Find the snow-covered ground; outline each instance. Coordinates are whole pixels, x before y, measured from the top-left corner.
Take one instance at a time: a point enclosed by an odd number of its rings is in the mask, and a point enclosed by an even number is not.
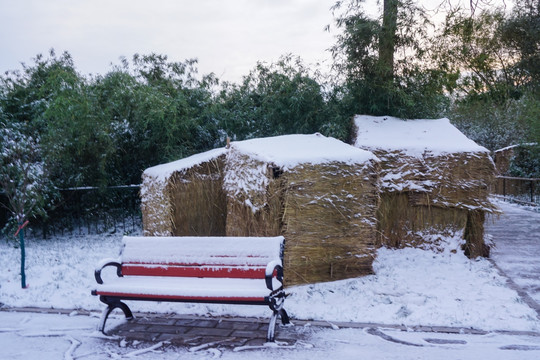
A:
[[[506,279],[500,275],[490,262],[484,259],[468,260],[459,249],[459,242],[449,238],[444,252],[439,253],[412,248],[400,250],[380,249],[374,265],[375,275],[321,284],[292,287],[287,290],[292,294],[287,300],[287,309],[293,318],[335,321],[372,322],[388,324],[452,326],[479,328],[485,330],[525,330],[540,331],[540,324],[535,312],[522,302],[517,293],[506,286]],[[51,240],[29,239],[27,245],[27,289],[20,289],[20,250],[4,242],[0,243],[0,259],[3,269],[0,273],[0,302],[11,307],[29,306],[50,308],[100,310],[102,305],[97,297],[91,296],[90,292],[95,283],[93,272],[96,265],[102,258],[117,256],[122,238],[118,235],[104,236],[94,236],[58,238]],[[264,307],[220,305],[137,302],[133,307],[133,311],[172,312],[178,313],[267,317],[268,310]]]
[[[320,320],[346,322],[371,322],[383,324],[425,325],[468,327],[490,331],[499,330],[530,331],[540,332],[540,323],[534,310],[525,305],[516,292],[507,287],[505,278],[486,259],[468,260],[459,249],[459,243],[456,239],[448,238],[443,252],[415,249],[392,250],[380,249],[374,265],[376,275],[327,283],[287,288],[291,295],[286,302],[286,308],[293,319]],[[51,240],[27,239],[27,289],[20,289],[20,251],[12,245],[2,241],[0,245],[0,302],[6,307],[22,307],[26,306],[65,309],[102,310],[102,305],[96,297],[89,295],[94,283],[93,270],[100,259],[117,255],[121,241],[121,235],[114,234],[106,236],[59,237]],[[361,329],[319,330],[311,336],[310,344],[301,344],[293,349],[264,349],[255,351],[219,354],[224,358],[266,358],[276,351],[291,351],[287,357],[316,359],[325,358],[330,354],[345,358],[361,353],[370,358],[476,358],[481,357],[510,359],[540,358],[540,337],[518,337],[496,333],[485,335],[461,335],[457,338],[447,335],[437,334],[437,338],[446,336],[457,341],[451,344],[434,344],[425,340],[435,336],[424,333],[405,333],[394,330],[383,330],[386,334],[408,342],[422,344],[424,347],[405,346],[388,342]],[[41,359],[76,358],[99,359],[129,354],[140,347],[130,344],[124,348],[120,340],[104,339],[94,331],[98,317],[16,313],[0,312],[0,354],[2,359]],[[133,311],[172,312],[184,314],[253,316],[268,317],[268,309],[264,307],[138,302],[132,305]],[[139,358],[181,359],[183,350],[168,351],[171,345],[158,343],[156,349],[165,353],[147,352]]]

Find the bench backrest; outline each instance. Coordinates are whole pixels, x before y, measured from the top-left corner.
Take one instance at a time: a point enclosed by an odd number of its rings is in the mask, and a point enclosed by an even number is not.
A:
[[[127,276],[164,276],[232,278],[264,278],[267,264],[273,261],[282,261],[283,255],[284,238],[280,236],[276,237],[134,237],[124,236],[121,255],[122,275]]]

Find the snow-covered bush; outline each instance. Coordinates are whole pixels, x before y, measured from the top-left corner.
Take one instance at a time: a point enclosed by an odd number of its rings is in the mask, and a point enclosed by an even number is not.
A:
[[[4,232],[12,233],[13,228],[17,223],[21,223],[38,215],[44,215],[55,190],[49,180],[42,161],[39,141],[30,136],[26,136],[18,124],[8,124],[0,120],[0,185],[7,200],[7,204],[2,204],[10,213],[8,224],[4,227]]]

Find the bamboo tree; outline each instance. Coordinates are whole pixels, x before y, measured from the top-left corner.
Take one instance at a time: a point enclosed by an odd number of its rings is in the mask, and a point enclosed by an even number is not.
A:
[[[384,0],[383,9],[381,33],[379,39],[379,69],[383,82],[392,82],[394,77],[394,56],[396,45],[397,17],[398,19],[398,8],[399,0]]]

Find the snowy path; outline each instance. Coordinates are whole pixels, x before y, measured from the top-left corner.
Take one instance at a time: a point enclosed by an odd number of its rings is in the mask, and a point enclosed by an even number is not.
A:
[[[205,359],[218,358],[222,359],[251,360],[277,358],[294,359],[325,360],[331,357],[337,359],[353,359],[364,358],[374,360],[381,359],[478,359],[533,360],[540,358],[540,337],[523,334],[504,334],[492,332],[484,335],[460,334],[442,334],[419,332],[408,332],[384,328],[351,329],[304,327],[305,336],[291,345],[277,344],[273,345],[229,347],[218,342],[210,342],[201,346],[178,346],[166,341],[139,342],[121,337],[105,337],[94,330],[96,318],[85,315],[68,315],[13,312],[0,312],[2,319],[0,327],[0,359],[53,360],[141,359],[150,360]]]
[[[500,217],[488,219],[486,229],[487,234],[492,236],[495,246],[492,250],[491,256],[499,267],[538,304],[540,304],[540,213],[534,212],[512,204],[501,202],[496,203],[504,213]]]

